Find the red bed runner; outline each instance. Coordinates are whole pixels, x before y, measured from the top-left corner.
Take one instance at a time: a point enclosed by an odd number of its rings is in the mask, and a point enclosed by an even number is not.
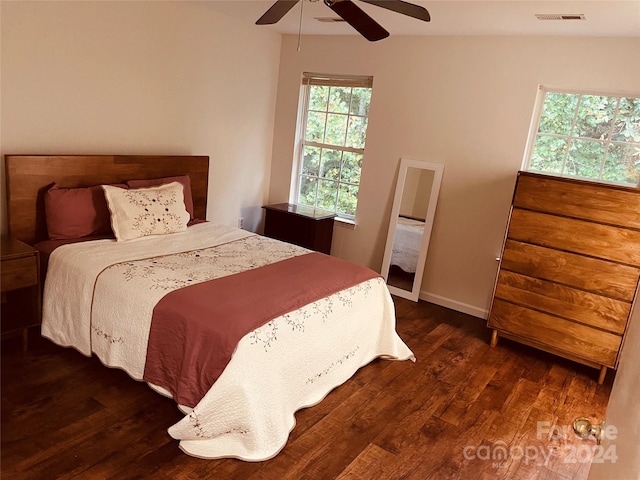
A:
[[[238,342],[247,334],[271,320],[329,295],[379,276],[375,271],[324,254],[313,252],[236,274],[178,289],[164,296],[154,308],[147,352],[144,380],[167,389],[179,404],[194,407],[211,387],[229,362]]]

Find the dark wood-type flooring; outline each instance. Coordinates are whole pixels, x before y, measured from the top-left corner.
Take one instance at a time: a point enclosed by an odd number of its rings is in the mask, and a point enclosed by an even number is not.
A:
[[[496,348],[489,347],[490,333],[484,321],[424,302],[415,303],[396,298],[398,332],[416,355],[417,363],[377,360],[359,370],[353,378],[329,394],[320,404],[297,412],[297,423],[284,450],[270,461],[252,463],[232,459],[206,460],[186,456],[165,430],[182,417],[173,402],[127,376],[123,371],[104,367],[96,358],[87,358],[72,349],[57,347],[32,331],[29,350],[22,353],[19,337],[2,342],[2,389],[1,474],[3,479],[92,479],[107,478],[202,479],[412,479],[586,479],[589,468],[589,454],[596,441],[577,439],[569,428],[576,417],[587,416],[597,421],[603,420],[613,377],[610,372],[603,386],[596,385],[597,371],[502,339]],[[545,433],[555,425],[554,436]]]

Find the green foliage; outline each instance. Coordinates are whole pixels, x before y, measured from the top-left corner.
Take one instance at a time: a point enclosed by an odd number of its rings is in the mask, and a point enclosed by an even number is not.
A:
[[[577,112],[575,127],[574,132],[574,136],[604,140],[609,134],[611,129],[611,125],[617,104],[617,98],[584,95]]]
[[[322,149],[322,167],[320,172],[320,176],[327,179],[339,180],[340,176],[341,164],[341,160],[342,152],[339,150],[326,149]]]
[[[323,143],[330,145],[341,146],[345,145],[348,117],[347,115],[329,113],[327,116],[327,120],[325,138]]]
[[[309,102],[309,110],[314,111],[320,111],[324,112],[327,110],[327,106],[329,91],[329,86],[314,86],[310,87]]]
[[[602,179],[611,182],[620,182],[630,184],[636,184],[640,175],[640,149],[638,146],[618,144],[611,144],[608,149],[603,171]]]
[[[307,205],[315,207],[316,202],[317,190],[317,185],[318,181],[316,177],[311,177],[302,175],[300,179],[300,186],[298,198],[298,202],[301,204]]]
[[[309,91],[307,120],[299,185],[298,203],[334,211],[350,216],[355,216],[360,181],[371,97],[371,88],[365,88],[310,86]]]
[[[354,88],[352,92],[351,105],[350,109],[350,113],[354,115],[359,115],[368,117],[372,90],[369,88]]]
[[[614,141],[620,141],[640,143],[640,123],[638,120],[640,117],[640,99],[636,98],[621,98],[620,103],[618,116],[614,125],[613,138]]]
[[[550,92],[546,94],[540,119],[540,123],[538,131],[541,133],[550,133],[569,136],[573,119],[579,96],[577,95]]]
[[[330,87],[329,106],[329,112],[341,113],[345,114],[349,113],[349,109],[351,97],[351,88],[345,87]]]
[[[340,184],[340,187],[338,199],[338,205],[337,212],[346,214],[351,215],[355,215],[355,208],[357,204],[357,199],[359,187],[355,185]]]
[[[530,161],[530,170],[595,179],[615,183],[636,184],[640,175],[640,99],[610,96],[568,94],[548,92],[545,97],[539,124],[538,132]]]
[[[337,191],[338,183],[333,181],[320,180],[318,186],[317,203],[317,207],[325,210],[336,211]]]
[[[306,141],[313,142],[317,142],[322,143],[324,140],[326,120],[327,115],[325,113],[315,112],[310,111],[308,115],[306,133],[305,137]]]
[[[310,175],[319,176],[320,158],[321,149],[317,147],[305,146],[303,156],[302,175]]]
[[[601,142],[582,140],[574,140],[569,150],[565,167],[565,173],[572,176],[591,178],[600,178],[600,170],[604,156],[604,144]]]
[[[562,173],[564,159],[567,148],[567,142],[564,138],[560,138],[552,136],[539,135],[536,140],[529,167],[533,170],[549,173]]]
[[[367,126],[368,122],[366,117],[357,117],[351,116],[349,119],[347,134],[346,146],[363,149],[365,144]]]
[[[363,160],[363,155],[350,152],[344,152],[342,159],[341,181],[353,184],[359,184]]]

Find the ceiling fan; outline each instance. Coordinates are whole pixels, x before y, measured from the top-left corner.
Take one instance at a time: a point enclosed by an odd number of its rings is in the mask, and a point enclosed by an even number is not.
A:
[[[386,30],[351,0],[323,0],[324,3],[369,41],[377,41],[389,36],[389,32]],[[431,20],[427,10],[423,7],[400,0],[359,0],[361,1],[427,22]],[[277,0],[263,15],[255,24],[259,25],[275,24],[289,12],[300,0]]]

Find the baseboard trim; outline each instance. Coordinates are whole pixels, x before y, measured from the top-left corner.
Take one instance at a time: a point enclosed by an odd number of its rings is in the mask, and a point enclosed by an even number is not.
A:
[[[463,313],[483,319],[488,319],[488,310],[472,305],[461,302],[445,297],[424,291],[420,291],[419,299],[454,310]]]

